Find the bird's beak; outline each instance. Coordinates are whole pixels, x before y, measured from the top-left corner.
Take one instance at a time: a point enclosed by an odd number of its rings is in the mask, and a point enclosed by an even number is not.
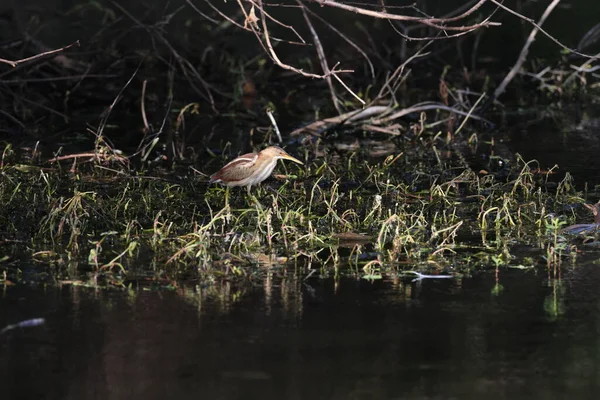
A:
[[[303,162],[302,162],[299,160],[286,153],[282,155],[281,154],[281,159],[284,159],[292,161],[301,165],[304,165]]]

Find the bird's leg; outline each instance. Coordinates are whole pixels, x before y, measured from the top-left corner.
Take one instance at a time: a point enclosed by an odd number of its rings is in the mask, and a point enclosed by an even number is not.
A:
[[[278,196],[280,195],[280,192],[277,190],[273,188],[269,185],[264,185],[265,188],[269,191]]]
[[[277,189],[276,189],[269,185],[264,185],[265,188],[269,191],[275,195],[275,199],[278,199],[288,201],[290,196],[288,196],[288,194],[285,190],[286,183],[284,185]]]
[[[251,185],[247,186],[248,195],[251,201],[257,208],[262,209],[262,206],[258,200],[251,192]]]
[[[228,186],[226,186],[225,197],[225,202],[224,206],[225,216],[227,223],[229,223],[231,219],[231,210],[229,205],[230,187]]]
[[[229,201],[230,187],[228,186],[226,186],[225,201],[225,207],[228,208],[229,206]]]

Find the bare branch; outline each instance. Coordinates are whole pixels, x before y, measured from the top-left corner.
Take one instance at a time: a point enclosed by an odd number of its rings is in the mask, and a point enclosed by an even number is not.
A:
[[[279,66],[284,69],[293,71],[303,76],[307,77],[320,79],[324,78],[329,75],[335,74],[344,73],[354,72],[354,70],[331,70],[328,74],[320,75],[312,73],[308,73],[302,70],[292,66],[284,63],[280,60],[273,47],[267,25],[265,14],[262,10],[262,0],[256,0],[256,4],[257,4],[260,11],[260,18],[262,26],[263,32],[264,42],[263,46],[266,46],[267,51],[269,55],[275,63]],[[257,37],[260,37],[256,31]]]
[[[543,29],[531,19],[507,7],[500,3],[496,0],[489,0],[493,3],[504,10],[530,23],[547,37],[562,48],[570,52],[578,55],[584,57],[594,59],[598,59],[600,56],[598,55],[593,56],[582,53],[570,48],[563,44]],[[550,8],[550,6],[547,7]]]
[[[375,72],[374,67],[370,59],[366,53],[360,47],[327,21],[309,9],[303,6],[303,9],[307,12],[312,16],[316,18],[324,24],[339,36],[347,43],[351,46],[363,56],[367,62],[369,66],[370,72],[373,79],[375,78]]]
[[[341,106],[336,94],[331,77],[331,75],[329,75],[330,71],[326,57],[325,52],[321,43],[318,35],[314,28],[306,11],[306,8],[302,6],[301,0],[297,0],[297,2],[301,7],[304,18],[313,38],[317,54],[319,60],[324,74],[326,75],[324,79],[325,79],[328,85],[333,105],[339,114],[342,114]]]
[[[10,65],[14,68],[21,64],[40,59],[45,57],[52,56],[56,54],[64,51],[70,48],[75,45],[80,46],[79,40],[75,42],[62,48],[61,48],[44,52],[30,57],[14,61],[7,60],[0,58],[0,62],[5,63]]]
[[[472,114],[473,108],[467,112],[440,103],[430,102],[424,102],[392,113],[392,107],[384,106],[371,106],[364,109],[350,112],[334,117],[316,121],[304,127],[297,129],[290,133],[291,137],[304,133],[319,137],[325,131],[333,126],[340,125],[348,125],[357,124],[370,126],[372,131],[379,126],[383,125],[389,128],[388,124],[394,120],[412,113],[416,113],[431,110],[442,110],[464,116],[468,118],[478,120],[489,123],[490,122],[481,117]],[[363,123],[369,118],[374,118],[367,124]]]
[[[490,123],[483,118],[468,112],[463,111],[440,103],[432,102],[424,102],[401,110],[394,113],[384,118],[370,122],[374,125],[384,124],[404,116],[412,113],[430,110],[442,110],[447,111],[461,115],[466,117]]]
[[[145,134],[149,132],[150,130],[149,125],[146,114],[145,105],[145,100],[147,83],[147,79],[143,80],[141,98],[140,104],[141,112],[144,128],[144,132]]]
[[[190,0],[186,0],[186,3],[192,7],[196,12],[209,21],[215,24],[219,24],[219,21],[215,20],[199,10],[196,6],[196,5],[191,2]]]
[[[363,107],[367,103],[363,100],[346,85],[337,74],[333,74],[333,76],[349,93],[361,103],[362,103]]]
[[[281,134],[276,121],[273,114],[273,110],[271,108],[267,108],[266,112],[272,124],[277,136],[279,143],[281,143],[283,142]]]
[[[530,33],[524,45],[516,62],[500,84],[494,92],[493,98],[496,99],[503,93],[507,85],[509,84],[520,69],[527,57],[529,49],[542,25],[553,10],[561,0],[554,0],[548,6],[540,18],[538,24],[533,23],[534,27]],[[491,0],[495,3],[497,1]]]
[[[128,17],[139,26],[145,30],[152,36],[157,38],[162,43],[170,50],[173,56],[178,63],[182,71],[193,89],[200,95],[204,97],[204,94],[197,89],[190,74],[198,80],[205,90],[208,101],[209,101],[214,112],[218,114],[215,103],[214,98],[212,94],[211,87],[202,77],[195,67],[186,59],[180,55],[165,37],[156,30],[144,24],[132,15],[124,8],[119,4],[114,1],[112,3]]]
[[[342,3],[332,0],[312,0],[322,6],[329,6],[342,9],[363,15],[383,19],[387,19],[401,21],[418,22],[441,30],[454,31],[470,31],[485,26],[496,26],[500,25],[499,23],[487,22],[465,26],[450,26],[442,25],[450,22],[454,22],[465,18],[473,13],[488,1],[486,0],[480,0],[472,7],[463,13],[457,16],[449,18],[433,18],[417,17],[370,10]]]
[[[398,67],[384,83],[378,94],[376,98],[377,99],[383,98],[386,89],[389,90],[391,96],[395,98],[396,87],[397,85],[391,83],[398,77],[398,80],[403,80],[403,72],[406,66],[415,59],[421,57],[428,55],[430,53],[423,53],[426,48],[434,41],[430,41],[423,46],[414,54],[410,57]]]
[[[306,44],[306,42],[302,37],[295,29],[293,26],[285,24],[274,18],[268,13],[266,12],[262,6],[263,5],[256,4],[257,8],[258,8],[264,13],[267,18],[279,25],[292,31],[299,39],[303,44]],[[250,2],[254,4],[254,0],[244,0]]]

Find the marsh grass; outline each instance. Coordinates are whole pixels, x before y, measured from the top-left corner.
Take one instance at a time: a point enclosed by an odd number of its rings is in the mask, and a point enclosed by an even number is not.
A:
[[[137,175],[132,171],[91,167],[86,172],[68,173],[61,169],[27,168],[5,161],[0,170],[0,200],[3,204],[0,213],[4,252],[10,260],[30,261],[61,271],[58,280],[76,280],[82,284],[120,286],[136,275],[150,276],[170,286],[179,278],[192,278],[201,280],[261,278],[264,265],[306,270],[317,268],[321,274],[347,274],[370,279],[410,271],[426,274],[469,274],[482,270],[524,266],[555,267],[574,249],[561,240],[560,228],[565,220],[574,220],[575,214],[553,217],[566,205],[584,202],[568,175],[553,191],[546,190],[547,176],[538,174],[536,163],[517,159],[507,179],[465,168],[457,157],[445,158],[441,170],[438,158],[431,158],[431,164],[411,162],[412,157],[399,153],[377,161],[354,154],[310,160],[304,169],[288,167],[285,180],[272,178],[254,189],[249,197],[244,189],[232,189],[229,204],[225,204],[225,189],[193,177],[173,180]],[[513,249],[523,244],[537,251],[537,256],[522,256]],[[14,272],[6,261],[3,270]]]
[[[258,48],[252,46],[227,22],[201,22],[196,14],[181,12],[177,4],[161,15],[133,5],[98,6],[97,1],[92,8],[78,6],[63,13],[28,14],[32,32],[46,31],[48,22],[74,28],[85,50],[64,55],[71,66],[61,66],[55,58],[13,70],[0,98],[8,126],[5,140],[57,142],[73,148],[87,145],[85,153],[73,154],[60,148],[51,160],[43,161],[37,145],[27,153],[7,142],[0,143],[0,269],[5,279],[24,279],[19,266],[34,264],[36,272],[55,281],[86,285],[127,287],[133,279],[148,279],[159,287],[173,288],[180,278],[220,284],[228,280],[268,280],[267,268],[297,272],[295,286],[302,285],[306,276],[348,275],[374,280],[384,277],[454,275],[511,268],[546,268],[556,278],[564,261],[574,259],[578,242],[566,237],[561,228],[578,217],[573,210],[592,193],[577,192],[569,176],[553,187],[535,163],[517,159],[506,168],[474,168],[459,149],[483,146],[471,124],[482,109],[477,106],[492,81],[500,79],[490,69],[470,70],[444,62],[446,56],[432,48],[432,61],[413,69],[413,63],[428,47],[418,40],[398,53],[374,41],[375,65],[367,58],[371,75],[358,63],[350,85],[370,106],[364,107],[348,94],[334,93],[331,84],[332,105],[323,100],[324,87],[311,80],[289,81]],[[230,191],[230,203],[225,202],[225,188],[207,185],[203,177],[163,171],[164,166],[176,169],[188,161],[208,175],[236,155],[223,142],[221,157],[205,148],[212,164],[199,166],[198,148],[214,145],[221,132],[252,131],[236,138],[256,145],[274,135],[263,111],[268,107],[288,116],[291,126],[308,119],[319,128],[295,154],[308,164],[303,168],[281,165],[277,169],[284,179],[270,179],[247,196],[244,189]],[[518,112],[538,113],[535,105],[548,98],[540,117],[572,128],[563,111],[572,99],[598,101],[598,83],[591,64],[575,69],[566,54],[560,66],[522,69],[539,85],[539,93],[517,87]],[[8,46],[2,58],[17,59],[39,52],[39,42],[26,40],[22,46]],[[314,71],[320,60],[303,51],[311,46],[300,46],[296,57],[304,70]],[[433,108],[411,107],[434,99],[437,91],[443,103]],[[336,51],[348,64],[354,51],[343,46]],[[354,120],[355,114],[385,108],[385,112]],[[489,164],[504,165],[504,160],[489,151]],[[511,115],[514,104],[506,103],[499,120]],[[136,149],[127,158],[112,145]],[[51,86],[33,84],[35,80],[51,82]],[[375,149],[389,157],[374,157]],[[13,31],[20,32],[23,24],[15,24]],[[329,125],[322,121],[338,115]],[[368,36],[381,30],[377,24]]]

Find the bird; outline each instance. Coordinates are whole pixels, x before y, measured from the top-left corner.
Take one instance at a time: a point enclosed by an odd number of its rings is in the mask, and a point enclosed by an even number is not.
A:
[[[562,229],[561,232],[563,233],[579,235],[590,235],[599,231],[600,229],[600,201],[595,204],[582,204],[591,211],[594,217],[594,224],[578,224],[572,225]]]
[[[279,159],[292,161],[301,165],[305,165],[301,161],[291,156],[281,148],[276,146],[270,146],[259,152],[245,154],[238,157],[231,161],[218,171],[210,176],[210,183],[219,183],[229,187],[246,186],[249,194],[251,187],[263,181],[271,175]]]
[[[600,225],[600,201],[593,205],[591,204],[582,204],[591,211],[592,211],[594,218],[594,223],[598,225]]]

